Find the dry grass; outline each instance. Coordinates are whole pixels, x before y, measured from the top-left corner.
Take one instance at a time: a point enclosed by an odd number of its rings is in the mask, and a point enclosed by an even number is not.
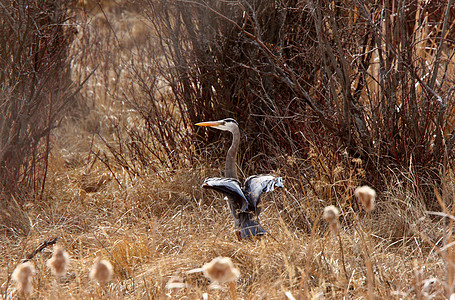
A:
[[[46,249],[31,259],[36,271],[31,299],[73,298],[78,299],[201,299],[206,292],[210,300],[229,298],[232,294],[227,287],[211,288],[210,283],[201,273],[187,274],[218,256],[230,257],[241,274],[236,286],[236,296],[241,299],[284,299],[286,293],[300,299],[368,298],[391,299],[444,299],[454,292],[453,282],[455,260],[453,246],[445,249],[453,240],[450,229],[454,226],[446,215],[453,215],[453,196],[455,189],[450,173],[440,202],[448,206],[440,208],[446,217],[429,215],[413,186],[411,173],[409,182],[391,181],[378,196],[375,209],[368,213],[362,212],[353,196],[365,173],[360,160],[354,170],[331,169],[316,146],[312,149],[306,162],[289,157],[288,164],[299,167],[309,164],[321,171],[308,178],[303,174],[284,174],[286,190],[265,196],[262,202],[262,224],[269,234],[258,240],[236,241],[229,210],[218,194],[202,191],[200,185],[205,177],[219,174],[217,169],[206,168],[203,158],[190,165],[186,159],[173,169],[160,168],[158,172],[143,172],[136,177],[111,160],[102,160],[104,153],[109,154],[105,142],[115,142],[117,137],[114,133],[119,123],[140,122],[135,112],[120,104],[115,97],[127,92],[128,76],[108,66],[122,64],[141,41],[141,31],[153,35],[142,22],[135,20],[133,11],[121,15],[106,11],[110,25],[98,10],[81,21],[81,35],[74,47],[84,46],[84,52],[74,62],[75,77],[101,64],[80,95],[89,106],[80,108],[89,112],[82,121],[70,117],[54,135],[46,189],[43,201],[27,202],[21,217],[29,222],[30,230],[26,236],[10,231],[0,237],[1,270],[0,277],[0,293],[5,299],[18,296],[10,277],[15,267],[43,241],[56,237],[71,258],[67,274],[61,278],[55,278],[45,264],[52,254],[51,249]],[[90,269],[98,257],[109,260],[115,269],[113,279],[104,285],[89,280]],[[334,236],[322,219],[323,208],[334,204],[340,211],[339,232]],[[85,47],[98,38],[115,43],[123,50],[114,55],[118,48],[110,48],[105,45],[89,49]],[[166,283],[176,278],[186,284],[184,288],[166,289]],[[197,157],[195,150],[186,154]],[[129,30],[135,30],[136,34],[128,35]],[[107,26],[96,32],[97,26]]]
[[[159,176],[149,176],[129,182],[127,175],[120,179],[124,186],[123,190],[114,180],[104,182],[97,192],[86,192],[81,186],[80,175],[84,169],[63,168],[53,164],[45,203],[29,203],[26,213],[32,228],[28,236],[2,236],[2,265],[7,267],[0,277],[1,282],[6,283],[14,267],[43,240],[58,236],[60,242],[70,254],[71,260],[67,275],[62,279],[55,279],[45,264],[51,255],[51,248],[40,253],[31,260],[36,269],[33,298],[52,298],[56,295],[69,298],[98,298],[159,299],[171,294],[177,298],[200,299],[204,293],[220,298],[229,297],[228,289],[210,290],[208,281],[200,274],[186,274],[190,269],[198,268],[218,256],[231,257],[241,274],[237,287],[238,296],[245,299],[272,298],[282,299],[288,290],[295,296],[301,294],[317,298],[366,297],[371,293],[380,298],[415,298],[419,292],[423,296],[434,294],[437,299],[443,299],[448,281],[445,261],[439,252],[443,244],[444,224],[428,218],[419,207],[398,207],[394,206],[405,193],[379,196],[377,209],[371,215],[355,212],[349,207],[344,207],[340,231],[340,240],[343,246],[347,279],[340,260],[338,239],[321,223],[322,205],[315,196],[307,200],[319,214],[308,220],[314,227],[310,233],[290,222],[285,222],[286,214],[307,214],[308,207],[295,208],[292,199],[284,192],[267,196],[263,204],[263,225],[271,233],[262,239],[238,242],[233,234],[229,210],[218,195],[201,193],[199,170],[182,169],[169,176],[166,182]],[[88,279],[90,269],[97,256],[107,259],[114,265],[114,279],[104,287]],[[181,276],[187,288],[166,290],[166,283],[174,276]],[[3,293],[8,286],[7,295],[14,295],[12,285],[3,284]],[[292,190],[294,182],[285,178],[288,190]],[[372,272],[369,276],[367,261],[371,264]],[[372,278],[372,285],[368,285],[368,276]],[[98,161],[94,168],[103,167]],[[94,178],[101,175],[93,173]]]

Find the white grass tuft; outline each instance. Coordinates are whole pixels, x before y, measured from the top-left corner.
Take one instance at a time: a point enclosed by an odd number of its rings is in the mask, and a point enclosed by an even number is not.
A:
[[[53,254],[51,258],[47,261],[47,265],[51,270],[51,271],[54,276],[64,276],[66,273],[67,266],[69,262],[69,257],[68,253],[64,250],[62,246],[58,245],[57,244],[54,248]]]
[[[217,257],[210,262],[205,264],[202,268],[205,276],[211,280],[220,283],[230,282],[235,281],[240,277],[240,273],[238,269],[236,269],[230,258],[226,257]]]
[[[16,282],[16,288],[19,293],[19,294],[23,295],[28,294],[32,291],[32,283],[33,277],[35,273],[35,269],[33,265],[28,261],[23,263],[22,263],[16,267],[11,276],[12,280]]]
[[[365,186],[358,187],[355,191],[355,195],[358,199],[362,205],[365,210],[365,211],[370,212],[375,208],[375,205],[376,191],[370,187],[365,185]]]
[[[111,280],[113,273],[113,268],[111,264],[108,260],[97,258],[90,272],[89,277],[91,280],[95,280],[99,282],[100,283],[105,283]]]

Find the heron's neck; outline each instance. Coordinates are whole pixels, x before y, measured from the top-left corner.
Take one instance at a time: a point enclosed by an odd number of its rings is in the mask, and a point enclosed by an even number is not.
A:
[[[236,154],[237,154],[240,141],[240,135],[239,130],[240,129],[236,128],[232,132],[233,138],[231,146],[228,151],[227,153],[225,169],[225,177],[238,179],[237,175],[236,158]]]

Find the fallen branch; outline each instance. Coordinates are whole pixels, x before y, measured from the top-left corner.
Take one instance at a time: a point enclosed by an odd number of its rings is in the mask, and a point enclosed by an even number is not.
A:
[[[57,237],[55,237],[55,238],[51,240],[47,240],[45,241],[39,246],[31,253],[27,255],[25,260],[23,261],[25,262],[30,260],[39,253],[47,247],[51,245],[52,245],[56,244],[57,240]]]

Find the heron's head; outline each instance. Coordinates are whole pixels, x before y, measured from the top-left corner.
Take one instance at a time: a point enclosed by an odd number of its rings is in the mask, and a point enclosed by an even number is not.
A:
[[[221,130],[226,131],[234,132],[234,130],[238,130],[238,124],[234,119],[230,118],[220,120],[216,121],[212,121],[197,123],[194,125],[200,126],[209,127]]]

